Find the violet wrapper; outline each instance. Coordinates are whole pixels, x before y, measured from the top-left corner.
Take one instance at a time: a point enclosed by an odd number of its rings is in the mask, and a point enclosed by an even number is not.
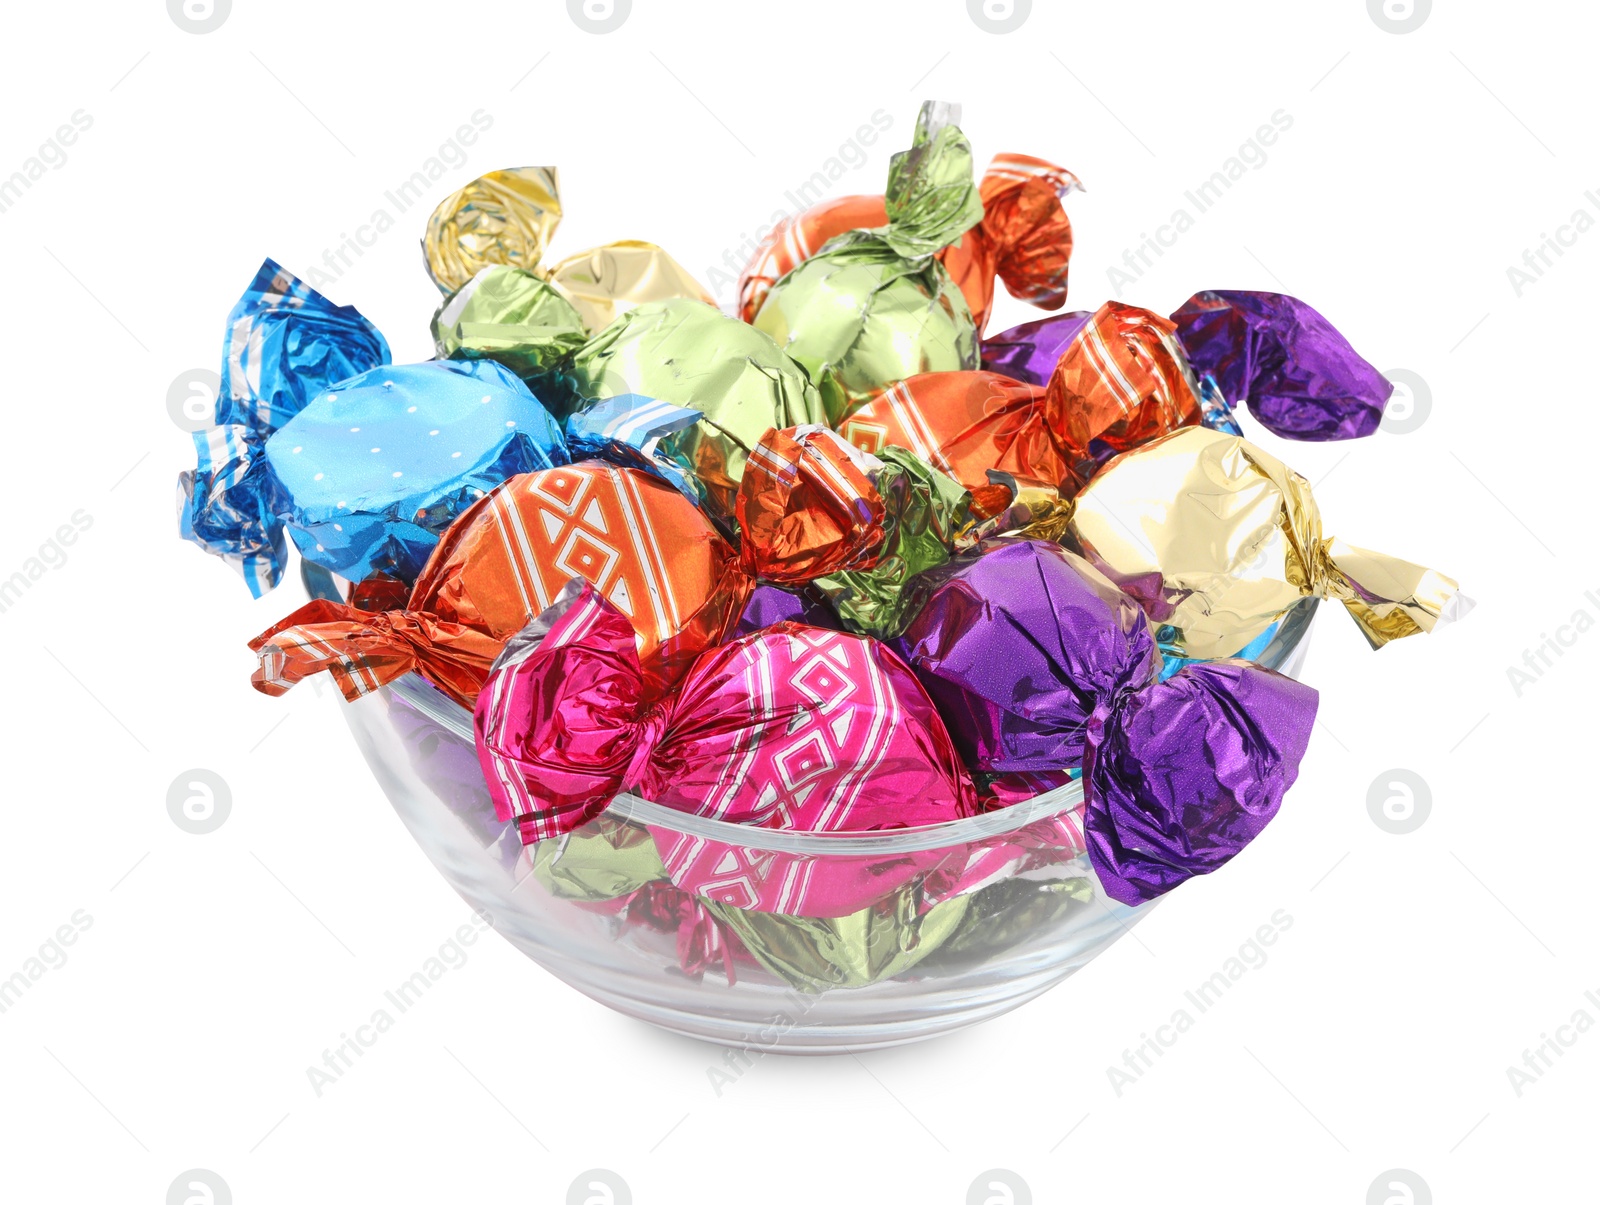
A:
[[[1229,860],[1264,828],[1294,780],[1315,718],[1317,695],[1310,687],[1245,661],[1192,664],[1159,682],[1160,660],[1149,622],[1137,604],[1085,561],[1057,545],[1038,541],[993,541],[971,556],[920,574],[911,587],[924,599],[916,618],[894,645],[935,701],[962,756],[978,772],[1046,772],[1083,766],[1090,859],[1109,897],[1130,905],[1154,898],[1195,874],[1208,873]]]
[[[1316,310],[1293,296],[1267,292],[1217,290],[1197,293],[1170,316],[1196,374],[1212,374],[1230,404],[1246,403],[1254,417],[1275,434],[1291,439],[1310,441],[1342,440],[1370,435],[1377,429],[1394,386]]]

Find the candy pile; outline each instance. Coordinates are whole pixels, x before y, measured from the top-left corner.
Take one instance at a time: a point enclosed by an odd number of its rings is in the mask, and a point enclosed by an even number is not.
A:
[[[1020,154],[999,155],[979,181],[953,106],[929,102],[881,197],[841,197],[778,223],[745,269],[731,316],[660,247],[628,240],[543,265],[562,208],[554,168],[511,168],[476,179],[437,207],[422,239],[428,271],[444,296],[431,324],[438,359],[397,367],[380,332],[268,260],[229,318],[215,426],[197,434],[198,468],[180,477],[182,533],[237,567],[258,597],[280,581],[290,536],[304,559],[350,583],[344,601],[313,600],[255,639],[257,689],[274,695],[325,669],[352,700],[414,671],[474,716],[478,762],[498,819],[513,824],[546,887],[633,922],[676,933],[685,970],[752,960],[800,984],[866,983],[940,951],[953,958],[994,891],[1032,892],[1029,909],[1057,907],[1017,870],[1084,857],[1105,896],[1132,906],[1221,866],[1264,828],[1295,778],[1317,712],[1315,691],[1253,662],[1307,600],[1338,598],[1374,646],[1433,627],[1463,609],[1451,579],[1326,537],[1306,480],[1242,436],[1234,407],[1289,440],[1349,439],[1375,431],[1392,387],[1312,307],[1277,293],[1201,291],[1168,318],[1118,301],[985,334],[996,285],[1046,310],[1064,306],[1073,236],[1062,201],[1079,183],[1066,169]],[[978,817],[1078,782],[1077,804],[950,856],[926,849],[885,868],[771,854],[754,866],[741,846],[608,822],[605,809],[621,793],[733,825],[817,833],[880,832]]]

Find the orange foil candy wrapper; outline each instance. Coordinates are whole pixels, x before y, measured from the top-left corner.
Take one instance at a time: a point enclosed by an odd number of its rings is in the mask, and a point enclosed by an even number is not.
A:
[[[251,682],[265,693],[277,695],[312,673],[329,670],[347,699],[355,699],[415,669],[462,705],[471,707],[505,641],[548,608],[570,579],[589,580],[634,626],[647,696],[654,698],[673,685],[699,653],[731,636],[757,579],[795,585],[841,570],[872,568],[884,539],[884,504],[866,473],[869,463],[830,430],[812,426],[770,431],[754,450],[736,502],[747,536],[738,554],[696,506],[653,473],[591,461],[514,477],[467,509],[448,531],[408,596],[395,578],[374,578],[353,587],[350,605],[314,600],[250,643],[261,662]]]
[[[864,404],[840,424],[839,433],[856,447],[874,454],[889,445],[907,447],[973,492],[975,515],[988,518],[1007,508],[1016,487],[1046,487],[1068,498],[1082,488],[1108,458],[1177,429],[1203,421],[1197,386],[1169,320],[1140,308],[1110,301],[1095,312],[1066,347],[1043,389],[988,371],[925,373],[894,384]]]
[[[347,699],[357,698],[414,669],[455,700],[470,708],[504,642],[549,606],[571,577],[592,581],[633,624],[648,694],[664,691],[702,650],[723,640],[737,621],[752,582],[738,567],[734,551],[697,508],[677,490],[647,472],[588,462],[513,477],[469,508],[448,531],[415,584],[404,609],[374,612],[325,601],[311,602],[250,643],[261,662],[251,682],[266,694],[279,694],[312,673],[329,670]]]
[[[987,371],[922,373],[891,386],[845,419],[838,428],[841,436],[860,450],[876,455],[888,446],[904,447],[963,485],[973,495],[973,515],[988,519],[1011,504],[1012,490],[992,474],[1008,476],[1019,486],[1040,486],[1054,489],[1072,472],[1053,427],[1043,389]]]
[[[938,256],[966,299],[979,334],[983,331],[992,305],[995,279],[998,275],[1014,297],[1044,309],[1057,309],[1065,302],[1073,233],[1060,199],[1083,186],[1072,173],[1047,161],[1020,154],[1001,154],[992,161],[979,185],[985,218]],[[739,279],[739,316],[752,322],[773,283],[820,250],[829,240],[852,230],[884,227],[889,221],[883,195],[858,195],[827,200],[779,223],[764,239]]]
[[[785,622],[702,653],[672,695],[652,704],[647,694],[629,620],[587,583],[572,582],[554,605],[507,644],[479,698],[474,719],[480,761],[500,818],[516,821],[525,844],[571,832],[596,817],[619,793],[632,792],[670,808],[731,823],[808,831],[862,831],[939,823],[976,814],[977,798],[942,720],[909,668],[888,647],[865,637]]]

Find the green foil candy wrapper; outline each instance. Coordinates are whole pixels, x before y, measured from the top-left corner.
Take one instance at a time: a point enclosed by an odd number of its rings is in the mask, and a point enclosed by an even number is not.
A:
[[[885,504],[885,537],[879,559],[871,569],[843,571],[817,580],[812,584],[823,593],[849,628],[885,641],[901,634],[914,616],[912,593],[904,588],[912,576],[947,562],[953,549],[971,525],[971,495],[965,488],[906,449],[889,445],[876,454],[884,466],[874,482]]]
[[[654,840],[646,828],[601,818],[576,831],[532,846],[532,875],[553,897],[592,903],[610,900],[632,893],[652,881],[668,879]]]
[[[741,909],[721,903],[702,901],[715,920],[736,934],[760,964],[798,989],[809,992],[868,985],[907,971],[934,952],[958,929],[970,906],[971,896],[956,896],[918,913],[919,890],[911,885],[878,904],[840,918],[827,919],[786,916]]]
[[[485,266],[445,302],[433,318],[432,329],[437,356],[457,360],[494,359],[527,381],[536,380],[555,370],[564,359],[580,348],[588,337],[581,314],[554,286],[531,271],[504,265]]]
[[[983,219],[983,206],[974,180],[971,147],[956,124],[959,107],[931,101],[923,105],[911,149],[896,155],[891,163],[886,198],[889,226],[850,232],[834,239],[774,284],[752,322],[805,368],[820,389],[829,424],[834,425],[886,385],[923,372],[975,369],[980,365],[977,331],[965,297],[935,255]]]
[[[690,469],[706,487],[711,510],[730,518],[746,459],[769,429],[827,422],[819,396],[805,371],[765,334],[697,300],[673,299],[643,304],[627,312],[578,350],[564,374],[579,407],[620,395],[634,394],[701,411],[703,418],[694,425],[662,439],[656,450]]]

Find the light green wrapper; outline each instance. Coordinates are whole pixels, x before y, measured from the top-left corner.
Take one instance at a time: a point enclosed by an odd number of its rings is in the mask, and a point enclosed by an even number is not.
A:
[[[806,373],[765,334],[699,301],[673,299],[640,305],[619,318],[577,351],[564,375],[581,405],[625,394],[635,394],[703,412],[701,422],[662,439],[656,450],[689,468],[705,484],[712,511],[731,518],[748,453],[770,429],[826,422],[820,397]]]
[[[896,155],[891,163],[886,200],[889,226],[873,230],[855,230],[834,239],[774,284],[752,322],[805,368],[820,391],[832,426],[885,386],[922,372],[978,369],[979,350],[976,326],[963,294],[935,256],[983,219],[983,206],[974,180],[971,147],[955,123],[956,107],[929,101],[922,109],[911,149]]]
[[[953,479],[935,469],[906,449],[890,445],[876,454],[885,465],[874,480],[885,505],[885,537],[878,562],[871,569],[846,571],[818,579],[812,584],[825,594],[844,622],[854,630],[885,640],[900,635],[913,617],[911,593],[904,588],[914,575],[949,561],[952,547],[971,523],[969,492]]]
[[[955,896],[918,913],[919,892],[908,887],[881,903],[840,918],[824,919],[769,914],[702,900],[716,921],[735,933],[761,965],[798,989],[811,992],[843,987],[860,987],[903,973],[933,953],[957,930],[968,911],[972,896]]]
[[[528,381],[546,375],[585,342],[587,336],[580,313],[555,287],[532,272],[504,265],[491,265],[480,270],[441,306],[431,323],[436,350],[439,357],[460,360],[494,359]]]
[[[567,835],[538,843],[532,850],[532,873],[536,881],[557,898],[590,902],[608,901],[631,893],[651,882],[668,878],[655,842],[647,829],[602,818]]]

